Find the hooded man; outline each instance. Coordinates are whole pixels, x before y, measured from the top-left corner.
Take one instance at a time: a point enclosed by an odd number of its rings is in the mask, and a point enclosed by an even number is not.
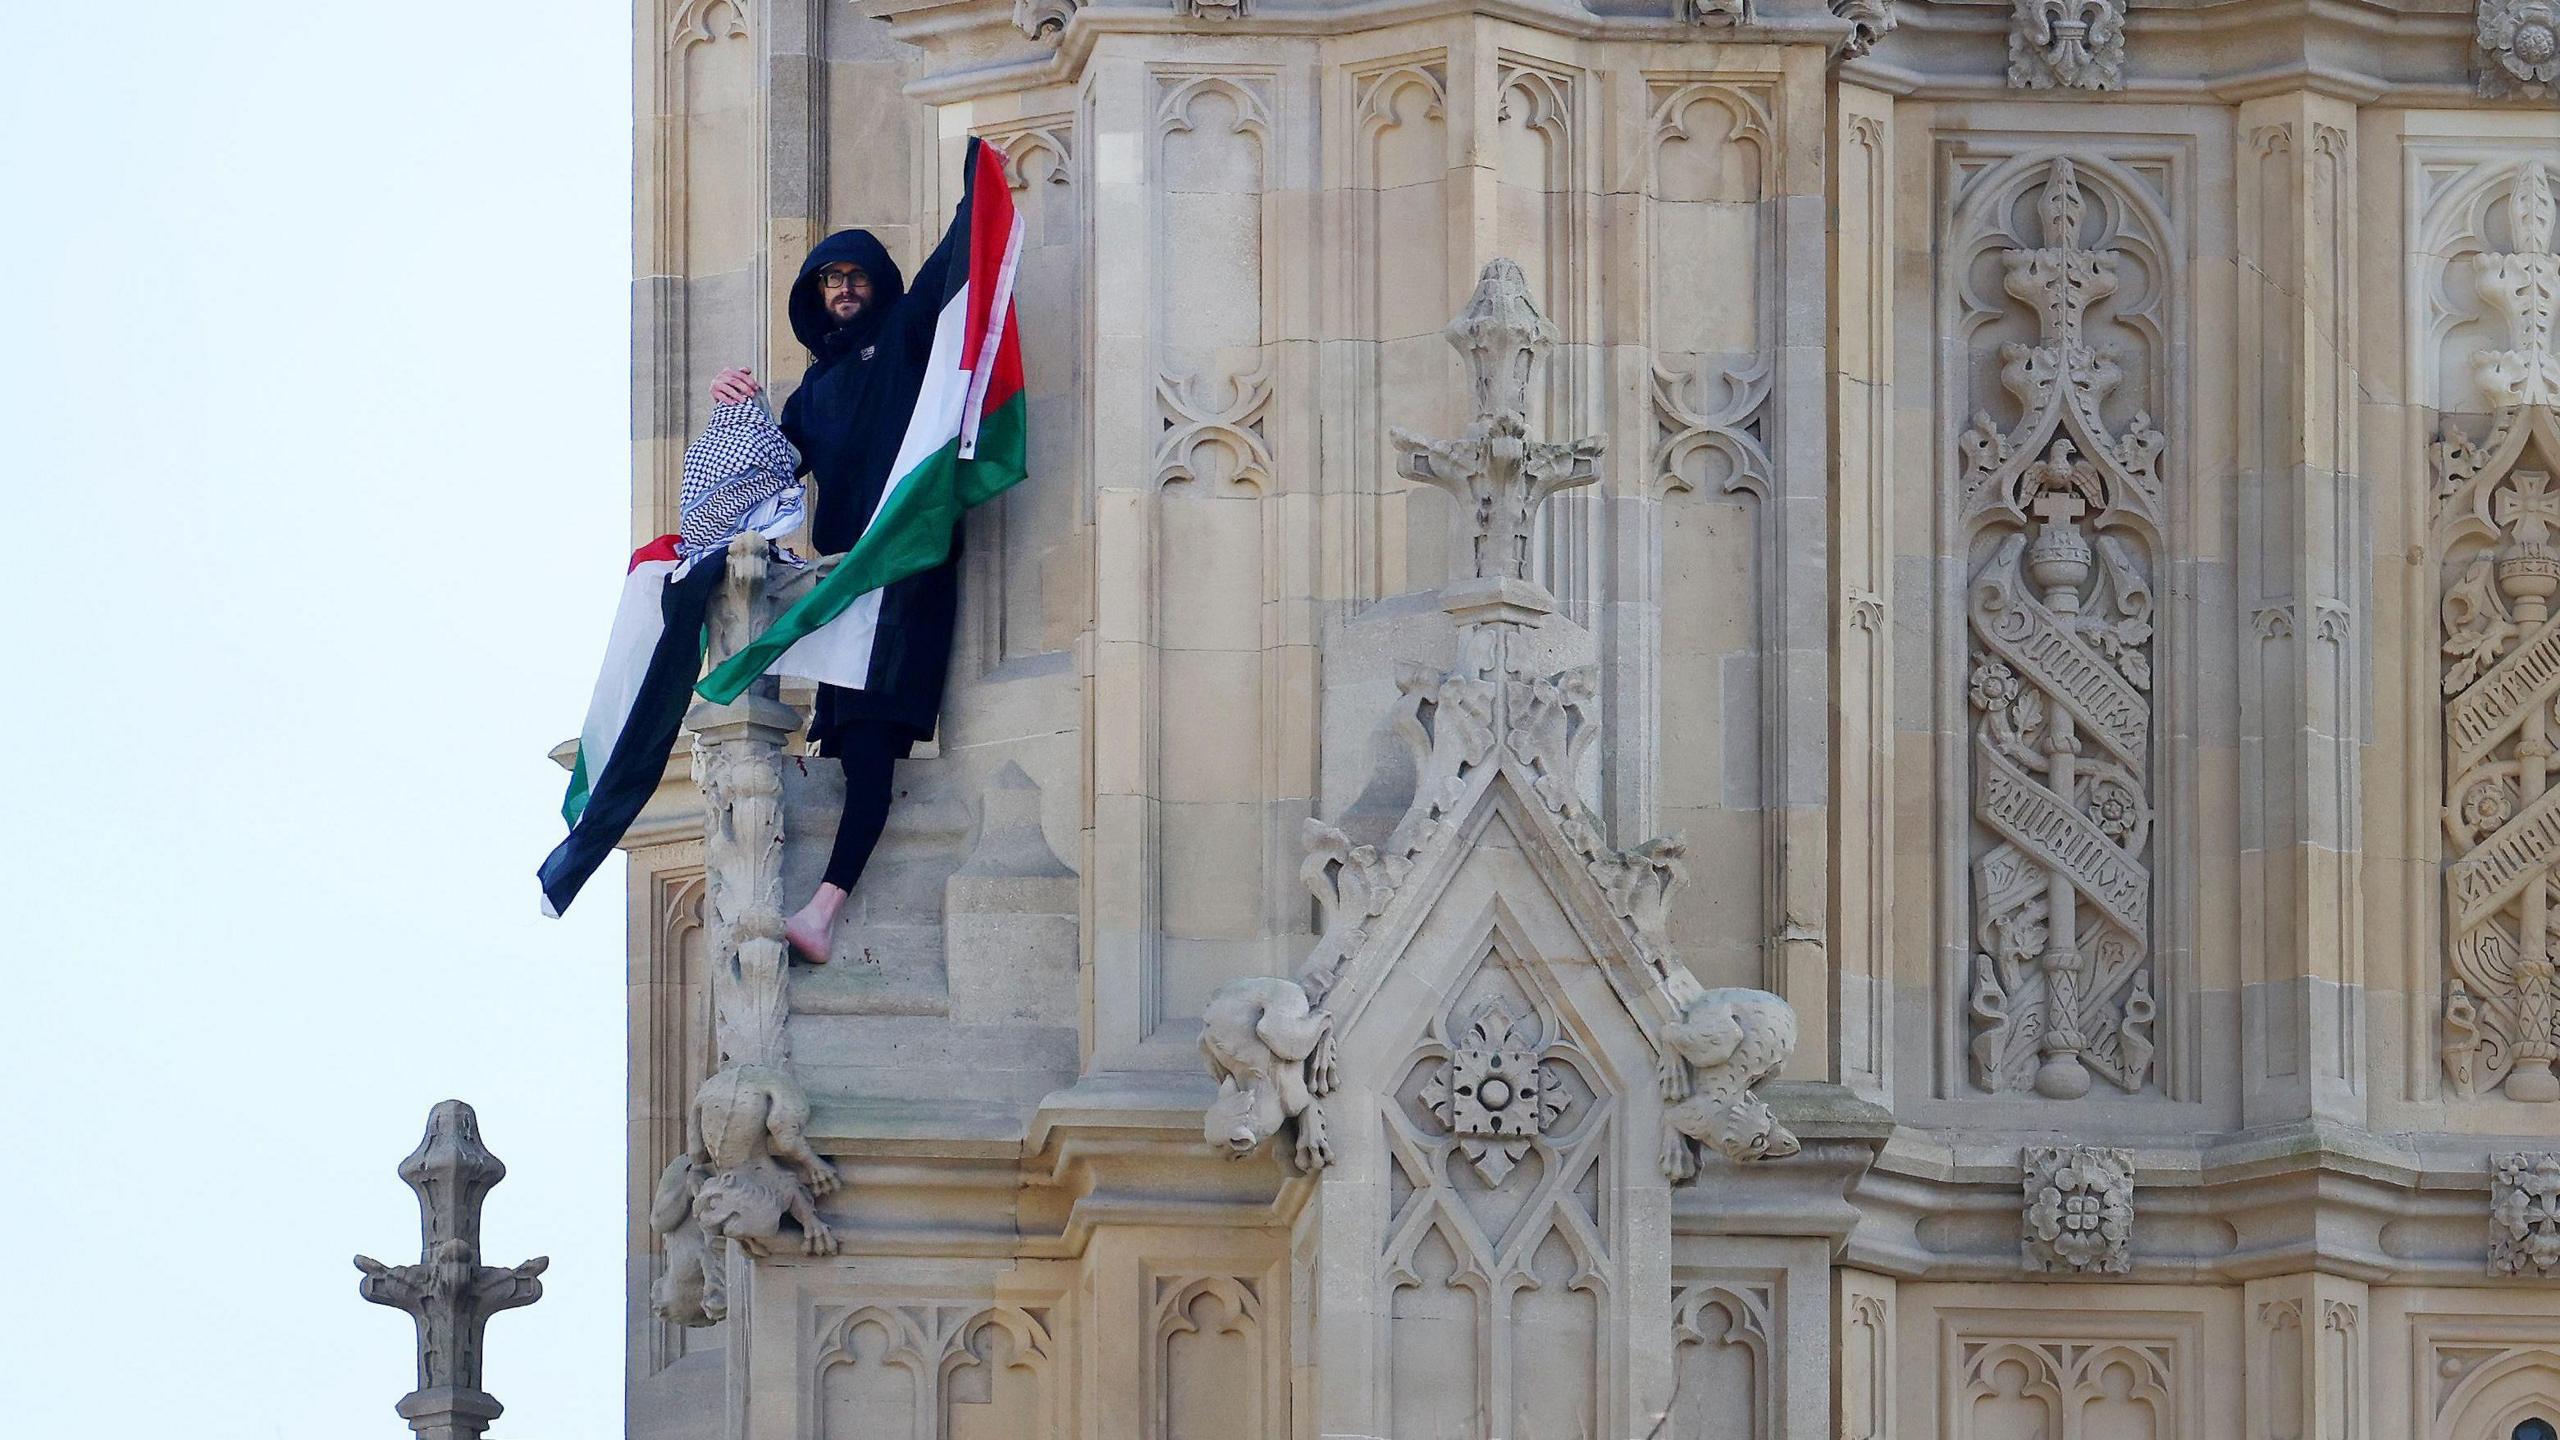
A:
[[[927,366],[937,317],[928,305],[903,303],[908,289],[884,246],[866,230],[844,230],[828,237],[808,255],[789,294],[788,312],[795,334],[814,357],[778,422],[816,488],[810,538],[820,553],[841,554],[860,538],[891,476]],[[816,753],[839,759],[845,776],[844,812],[817,894],[787,922],[786,937],[796,954],[815,964],[829,959],[834,922],[885,828],[895,763],[936,729],[954,630],[959,546],[957,533],[946,562],[884,587],[866,682],[858,688],[821,685],[808,732]],[[723,371],[710,388],[715,405],[753,399],[761,386],[744,368]],[[917,290],[937,296],[954,241],[949,235],[917,274]]]

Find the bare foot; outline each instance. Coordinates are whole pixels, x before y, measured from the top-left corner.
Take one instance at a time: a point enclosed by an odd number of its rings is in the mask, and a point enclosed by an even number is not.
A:
[[[812,899],[786,922],[785,938],[792,951],[800,958],[813,965],[825,965],[831,957],[832,931],[848,892],[831,884],[822,884]]]

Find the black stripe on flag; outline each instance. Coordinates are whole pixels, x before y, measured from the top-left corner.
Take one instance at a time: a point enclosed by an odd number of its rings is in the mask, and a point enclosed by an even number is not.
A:
[[[658,786],[701,670],[704,625],[709,602],[726,568],[725,549],[704,554],[681,577],[668,581],[660,600],[664,627],[646,669],[624,729],[617,738],[603,774],[591,778],[589,802],[575,825],[537,872],[550,913],[561,915],[625,834]]]

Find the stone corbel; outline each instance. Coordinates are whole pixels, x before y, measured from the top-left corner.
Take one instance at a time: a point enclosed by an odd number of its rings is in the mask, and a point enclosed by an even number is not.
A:
[[[1058,41],[1079,7],[1078,0],[1014,0],[1011,23],[1028,38],[1053,44]]]
[[[1756,18],[1756,5],[1753,0],[1675,0],[1676,12],[1680,18],[1690,23],[1709,27],[1736,28],[1752,24]]]
[[[1898,23],[1892,0],[1836,0],[1834,14],[1846,23],[1847,31],[1834,56],[1838,59],[1856,59],[1867,55],[1884,35],[1894,30]]]

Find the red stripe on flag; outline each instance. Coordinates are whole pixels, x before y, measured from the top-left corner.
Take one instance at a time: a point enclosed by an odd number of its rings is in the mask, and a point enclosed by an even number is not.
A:
[[[969,296],[960,358],[963,369],[974,371],[982,364],[990,321],[996,317],[996,283],[1014,226],[1015,212],[996,148],[975,138],[970,145],[973,168],[968,180],[967,198],[971,209],[968,261]]]
[[[673,563],[679,559],[677,545],[679,537],[675,534],[663,535],[634,551],[625,572],[637,570],[642,564],[655,561]]]

